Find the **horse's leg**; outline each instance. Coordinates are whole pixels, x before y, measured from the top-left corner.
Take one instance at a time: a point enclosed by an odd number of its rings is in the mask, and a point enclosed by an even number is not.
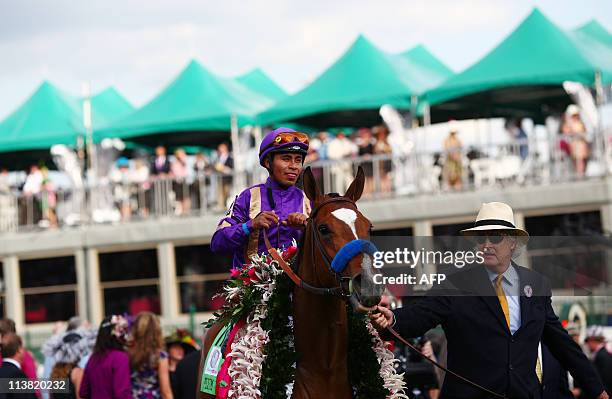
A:
[[[207,331],[204,337],[204,339],[201,358],[198,373],[198,380],[196,390],[196,398],[203,399],[213,399],[216,398],[212,395],[204,393],[200,391],[202,372],[204,365],[205,360],[209,350],[212,345],[215,338],[223,326],[221,323],[217,323],[210,327]]]

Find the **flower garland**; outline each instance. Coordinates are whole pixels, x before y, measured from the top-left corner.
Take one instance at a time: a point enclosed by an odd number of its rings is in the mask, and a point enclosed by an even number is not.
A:
[[[297,359],[293,335],[291,283],[276,261],[267,255],[251,257],[252,262],[241,269],[232,269],[232,279],[227,282],[221,294],[226,303],[207,324],[208,328],[217,322],[233,324],[246,318],[246,325],[236,336],[227,355],[233,357],[228,372],[231,378],[227,399],[249,397],[271,399],[286,399],[291,393]],[[351,307],[347,306],[349,334],[349,347],[358,348],[371,347],[370,351],[348,351],[349,378],[356,398],[379,399],[387,398],[396,399],[405,398],[403,376],[396,373],[394,366],[395,360],[393,354],[384,345],[377,332],[365,316],[354,312]],[[297,250],[295,242],[293,246],[281,253],[286,261],[294,260]]]

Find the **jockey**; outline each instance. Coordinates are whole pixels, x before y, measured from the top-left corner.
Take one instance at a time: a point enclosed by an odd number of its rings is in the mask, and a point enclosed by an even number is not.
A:
[[[277,248],[286,248],[290,246],[293,239],[299,242],[311,208],[310,202],[302,190],[294,186],[302,170],[309,143],[307,134],[287,128],[278,128],[265,136],[260,146],[259,155],[260,165],[268,170],[269,176],[265,183],[253,186],[241,192],[236,198],[224,218],[220,222],[211,240],[211,250],[216,253],[234,254],[233,268],[242,268],[251,256],[267,251],[262,236],[264,227],[271,244]]]

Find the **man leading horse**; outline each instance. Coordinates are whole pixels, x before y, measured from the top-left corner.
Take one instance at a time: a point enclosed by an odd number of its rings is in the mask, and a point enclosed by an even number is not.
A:
[[[517,248],[525,245],[529,237],[526,231],[515,226],[513,212],[508,204],[493,202],[483,204],[473,227],[460,232],[472,239],[484,256],[483,264],[449,275],[443,285],[428,292],[426,296],[412,305],[392,311],[379,306],[378,311],[370,316],[373,324],[380,329],[392,326],[405,338],[419,336],[440,324],[446,333],[448,344],[448,369],[460,375],[446,375],[440,397],[447,399],[481,399],[499,397],[518,399],[541,398],[546,387],[542,383],[542,371],[546,373],[546,364],[542,365],[538,356],[538,346],[540,342],[548,346],[555,358],[580,382],[589,398],[608,399],[602,383],[587,358],[562,326],[551,305],[551,283],[542,275],[514,263],[511,258]]]

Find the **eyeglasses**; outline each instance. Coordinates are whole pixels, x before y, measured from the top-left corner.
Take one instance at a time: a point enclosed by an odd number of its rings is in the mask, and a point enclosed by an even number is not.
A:
[[[499,232],[492,232],[494,233],[483,234],[474,236],[474,240],[475,240],[477,244],[481,245],[485,244],[487,240],[491,243],[494,244],[498,244],[503,241],[504,237],[508,236],[507,235],[507,234]]]
[[[266,149],[274,146],[278,146],[291,143],[298,142],[308,145],[309,143],[309,138],[307,134],[298,132],[283,132],[285,133],[280,133],[275,137],[274,141],[267,146]]]

